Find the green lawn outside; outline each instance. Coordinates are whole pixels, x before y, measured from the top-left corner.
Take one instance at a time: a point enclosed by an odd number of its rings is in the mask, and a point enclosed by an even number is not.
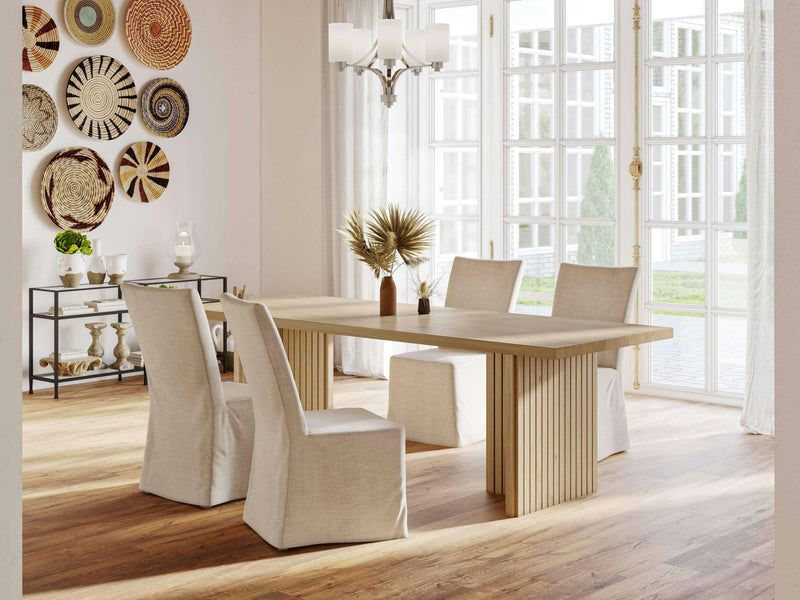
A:
[[[537,277],[525,276],[522,281],[520,290],[527,292],[550,293],[554,293],[555,287],[555,277]]]
[[[519,290],[523,292],[554,293],[555,285],[555,277],[538,277],[524,276]],[[538,300],[518,299],[517,303],[529,306],[552,306],[552,301],[548,300]]]
[[[653,301],[660,302],[704,306],[706,301],[705,286],[705,273],[699,273],[660,271],[654,271],[653,276]],[[729,274],[722,273],[719,277],[718,303],[727,308],[746,308],[747,281],[745,275]],[[685,312],[674,313],[669,311],[657,310],[655,314],[672,314],[680,316],[703,317],[701,314]]]
[[[653,276],[653,300],[659,302],[706,306],[705,273],[698,273],[674,271],[654,271]],[[746,308],[747,276],[722,273],[719,277],[718,302],[728,308]],[[525,276],[521,285],[520,291],[553,294],[555,287],[555,277],[537,277]],[[544,300],[518,300],[519,304],[534,306],[550,306],[553,302]],[[671,314],[680,316],[703,317],[703,314],[657,310],[655,314]]]

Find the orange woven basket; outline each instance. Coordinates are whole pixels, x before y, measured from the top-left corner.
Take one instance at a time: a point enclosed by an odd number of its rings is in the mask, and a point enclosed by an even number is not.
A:
[[[132,0],[126,18],[126,36],[134,54],[143,64],[158,70],[166,70],[174,68],[185,58],[190,48],[192,35],[191,22],[187,11],[181,0]]]

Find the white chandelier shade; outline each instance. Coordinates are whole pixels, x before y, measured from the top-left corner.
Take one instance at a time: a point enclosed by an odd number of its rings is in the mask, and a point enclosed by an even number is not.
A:
[[[383,87],[382,101],[389,108],[396,101],[395,88],[399,76],[409,70],[418,76],[423,68],[428,67],[440,72],[444,63],[449,61],[450,44],[449,25],[438,23],[428,25],[425,29],[404,31],[403,22],[394,17],[393,0],[386,0],[383,19],[378,20],[376,40],[372,39],[372,32],[368,29],[355,28],[349,23],[330,23],[328,31],[329,62],[338,64],[341,72],[348,67],[354,68],[357,75],[362,75],[365,69],[378,75]],[[395,69],[397,62],[403,65]]]

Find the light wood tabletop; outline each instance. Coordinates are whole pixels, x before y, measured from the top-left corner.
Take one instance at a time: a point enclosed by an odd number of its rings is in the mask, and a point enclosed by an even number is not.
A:
[[[672,328],[437,307],[432,307],[430,315],[419,315],[414,305],[398,304],[396,316],[379,316],[378,302],[328,297],[275,297],[254,300],[267,306],[279,330],[301,401],[306,411],[332,408],[333,335],[342,335],[439,346],[485,353],[487,358],[486,418],[486,491],[505,495],[506,514],[519,516],[593,493],[597,488],[597,357],[599,352],[671,338]],[[226,320],[220,303],[204,305],[209,320]],[[235,379],[244,381],[238,357],[235,361]]]
[[[278,328],[431,345],[482,352],[504,353],[555,360],[671,338],[672,328],[516,314],[438,307],[432,307],[430,315],[418,315],[416,305],[397,304],[397,316],[378,316],[378,302],[322,296],[318,297],[277,297],[255,299],[267,306]],[[225,317],[220,303],[204,304],[209,320],[224,321]]]

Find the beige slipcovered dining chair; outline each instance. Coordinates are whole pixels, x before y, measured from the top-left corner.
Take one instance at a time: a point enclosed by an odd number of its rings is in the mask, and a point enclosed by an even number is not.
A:
[[[638,267],[594,267],[562,263],[559,269],[551,316],[568,318],[623,323],[628,315]],[[630,449],[630,442],[621,372],[621,350],[609,350],[598,353],[597,396],[597,418],[598,426],[597,457],[599,461],[613,454]]]
[[[405,476],[405,437],[403,427],[360,408],[304,411],[278,331],[266,306],[260,303],[243,301],[225,293],[221,299],[226,316],[236,334],[237,346],[252,391],[256,426],[252,471],[242,519],[268,543],[279,549],[317,544],[378,541],[408,536]]]
[[[441,446],[460,447],[484,440],[486,432],[486,355],[469,351],[440,348],[434,348],[392,356],[390,363],[390,378],[388,418],[404,425],[408,440]],[[445,303],[446,307],[503,312],[510,312],[515,305],[523,274],[524,262],[519,260],[503,261],[473,259],[457,257],[452,266]]]
[[[122,291],[147,367],[150,403],[148,428],[140,486],[142,491],[187,504],[208,507],[242,498],[246,495],[252,456],[254,425],[252,402],[248,385],[221,381],[212,339],[204,309],[196,291],[188,289],[161,289],[123,283]]]

